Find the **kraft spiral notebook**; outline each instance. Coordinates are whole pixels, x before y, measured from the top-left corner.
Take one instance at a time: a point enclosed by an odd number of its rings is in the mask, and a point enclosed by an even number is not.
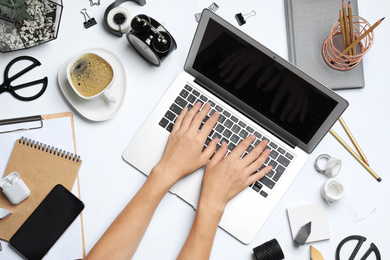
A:
[[[365,84],[364,79],[363,61],[356,67],[348,71],[340,71],[330,68],[324,61],[322,55],[322,46],[325,40],[329,35],[333,25],[339,18],[339,14],[342,4],[342,0],[313,1],[306,0],[285,0],[285,6],[289,57],[289,61],[325,85],[334,90],[340,89],[363,88]],[[358,15],[358,5],[357,0],[351,0],[352,10],[353,15]]]
[[[0,178],[9,173],[7,163],[11,160],[11,156],[16,140],[23,136],[30,138],[55,147],[61,148],[67,151],[76,153],[75,136],[75,132],[73,119],[73,115],[70,111],[65,113],[51,114],[39,116],[31,116],[20,118],[10,118],[0,120]],[[80,215],[65,232],[43,259],[82,259],[85,253],[83,233],[82,216]],[[0,225],[0,239],[3,249],[0,253],[0,259],[18,260],[22,258],[10,247],[3,237],[3,227]],[[78,176],[72,187],[68,188],[75,195],[80,197],[80,189]],[[16,216],[15,213],[8,217],[10,220]],[[29,199],[17,205],[22,206]],[[4,197],[0,197],[0,203],[3,201]],[[0,220],[0,224],[4,223]]]

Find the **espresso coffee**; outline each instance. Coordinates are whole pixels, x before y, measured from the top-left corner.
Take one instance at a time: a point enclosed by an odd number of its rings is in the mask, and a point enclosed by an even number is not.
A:
[[[111,82],[113,78],[113,70],[109,63],[98,55],[90,53],[83,56],[74,63],[70,70],[70,80],[80,95],[87,97],[91,97],[96,95],[103,91]]]

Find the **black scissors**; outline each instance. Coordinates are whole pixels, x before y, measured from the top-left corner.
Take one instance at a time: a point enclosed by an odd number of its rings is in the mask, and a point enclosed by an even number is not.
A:
[[[14,86],[11,85],[11,82],[23,75],[34,68],[42,64],[36,59],[32,57],[28,56],[21,56],[12,60],[6,67],[4,74],[4,82],[0,86],[0,94],[6,91],[16,98],[23,101],[30,101],[39,98],[45,91],[47,87],[47,76],[41,79],[26,83]],[[9,78],[9,71],[12,66],[17,62],[23,60],[27,60],[33,63],[27,67]],[[16,91],[24,88],[34,86],[42,83],[42,87],[39,92],[31,96],[30,94],[22,95],[18,94]]]
[[[340,242],[336,250],[336,260],[340,260],[340,251],[342,247],[343,247],[345,243],[351,240],[358,240],[358,242],[354,250],[348,259],[349,260],[353,260],[356,256],[362,245],[366,240],[366,238],[362,236],[358,235],[353,235],[348,237],[347,237]],[[371,243],[369,248],[364,254],[360,260],[365,260],[372,253],[376,254],[375,255],[377,260],[381,260],[381,256],[379,251],[375,244]]]

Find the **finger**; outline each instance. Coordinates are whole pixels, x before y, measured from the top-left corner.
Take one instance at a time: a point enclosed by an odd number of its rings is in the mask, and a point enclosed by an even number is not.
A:
[[[291,111],[288,115],[287,120],[287,122],[291,123],[297,117],[299,113],[302,109],[303,105],[303,98],[300,94],[297,98],[297,101],[296,99],[295,104]]]
[[[194,130],[198,130],[200,127],[203,120],[207,115],[211,107],[210,103],[206,103],[203,107],[194,117],[189,128]]]
[[[235,86],[235,89],[239,89],[241,88],[250,81],[253,77],[258,71],[258,67],[256,66],[249,66],[243,74],[243,75],[240,76],[240,78]]]
[[[283,121],[285,121],[289,114],[293,113],[294,107],[299,109],[301,103],[298,102],[297,98],[299,98],[295,94],[290,92],[288,95],[287,102],[285,102],[285,103],[282,110],[280,114],[280,119]]]
[[[217,145],[219,141],[219,138],[215,138],[211,141],[210,141],[208,145],[204,150],[201,155],[201,159],[207,162],[207,160],[211,158],[211,157],[214,153],[216,150]]]
[[[246,151],[250,144],[254,141],[256,137],[253,135],[251,135],[249,136],[239,143],[240,144],[236,146],[230,154],[230,156],[236,157],[240,158],[242,154]]]
[[[301,112],[300,117],[300,122],[303,123],[305,119],[308,109],[308,99],[309,99],[307,95],[306,94],[303,100],[303,103]]]
[[[261,168],[261,167],[264,163],[268,157],[270,153],[270,149],[265,149],[257,159],[252,162],[246,169],[248,174],[252,174],[253,173],[259,169]]]
[[[272,76],[265,85],[263,89],[264,92],[269,92],[273,90],[278,84],[282,76],[282,74],[281,72],[277,72],[273,74],[272,75]]]
[[[274,97],[271,104],[270,111],[272,113],[274,113],[279,106],[283,98],[285,97],[287,90],[288,87],[283,85],[280,85],[277,91],[277,92]]]
[[[181,129],[186,130],[187,130],[191,123],[195,115],[196,115],[202,104],[199,101],[195,103],[193,107],[187,114],[184,118],[182,123],[181,125]]]
[[[249,176],[247,185],[249,185],[258,181],[262,178],[272,170],[272,168],[271,166],[267,166],[261,170]]]
[[[202,138],[206,139],[208,135],[209,135],[216,124],[219,118],[220,114],[217,110],[204,124],[200,132],[198,133],[200,134]]]
[[[181,127],[183,120],[187,114],[188,110],[188,109],[186,106],[180,113],[176,120],[172,129],[172,132],[176,132]]]
[[[263,86],[264,83],[268,81],[271,77],[273,73],[274,72],[273,67],[266,67],[265,71],[263,72],[259,78],[256,83],[256,87],[259,88]]]
[[[221,70],[219,75],[223,78],[228,74],[235,65],[237,62],[237,61],[239,54],[238,52],[235,52],[223,61],[219,67],[219,68],[223,70]]]
[[[256,146],[250,153],[243,158],[243,160],[246,160],[247,165],[248,165],[257,159],[263,151],[267,146],[268,145],[268,141],[267,140],[263,140],[257,145]]]
[[[214,155],[210,161],[208,165],[210,165],[212,167],[214,166],[224,158],[227,152],[227,146],[226,142],[222,142],[222,144],[220,148],[218,150]]]

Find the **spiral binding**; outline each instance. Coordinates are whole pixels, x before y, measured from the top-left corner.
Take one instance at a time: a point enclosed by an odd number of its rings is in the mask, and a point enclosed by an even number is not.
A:
[[[48,153],[55,155],[62,158],[67,159],[71,161],[78,162],[80,161],[80,157],[76,154],[71,153],[61,149],[56,148],[56,147],[44,144],[40,142],[35,141],[22,136],[18,141],[21,144]]]

